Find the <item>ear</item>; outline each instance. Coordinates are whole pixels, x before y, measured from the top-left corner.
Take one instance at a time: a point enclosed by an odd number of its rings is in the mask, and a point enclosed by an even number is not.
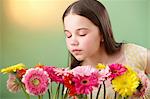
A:
[[[99,42],[103,43],[104,42],[104,38],[102,33],[100,33],[100,39],[101,41]]]

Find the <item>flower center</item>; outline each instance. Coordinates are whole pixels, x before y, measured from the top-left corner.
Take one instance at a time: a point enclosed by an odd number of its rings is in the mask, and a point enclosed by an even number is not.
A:
[[[87,84],[88,82],[88,80],[82,80],[82,84]]]
[[[115,70],[114,69],[113,73],[117,73],[119,71]]]
[[[123,85],[125,86],[129,84],[125,81],[123,81]]]
[[[32,82],[35,86],[39,85],[40,81],[38,79],[34,79]]]

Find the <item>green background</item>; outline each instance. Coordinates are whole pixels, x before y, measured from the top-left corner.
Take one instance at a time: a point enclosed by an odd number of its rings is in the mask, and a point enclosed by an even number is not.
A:
[[[67,65],[67,51],[64,37],[62,21],[60,20],[55,20],[58,24],[59,25],[50,26],[45,28],[39,29],[30,30],[23,26],[15,24],[6,18],[7,17],[4,12],[3,0],[0,0],[0,68],[1,68],[19,63],[23,63],[27,65],[27,67],[31,67],[38,63],[41,63],[47,65],[52,65],[62,67],[66,67]],[[143,46],[147,48],[150,48],[150,0],[100,0],[106,7],[109,13],[113,29],[114,35],[117,41],[122,41],[134,43]],[[4,75],[0,74],[0,99],[26,99],[24,98],[23,97],[22,92],[15,94],[10,93],[6,88],[6,85],[7,75]],[[60,0],[60,3],[62,3],[66,0]],[[58,16],[59,19],[62,16]],[[36,98],[38,97],[34,97],[32,98]]]

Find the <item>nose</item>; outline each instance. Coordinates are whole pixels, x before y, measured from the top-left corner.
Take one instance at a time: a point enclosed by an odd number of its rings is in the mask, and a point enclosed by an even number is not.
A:
[[[76,46],[79,45],[79,42],[75,36],[73,36],[71,40],[71,44],[72,46]]]

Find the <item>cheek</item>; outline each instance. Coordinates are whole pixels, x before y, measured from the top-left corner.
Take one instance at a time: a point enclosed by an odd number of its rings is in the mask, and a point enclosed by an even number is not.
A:
[[[98,51],[100,47],[100,39],[99,38],[97,39],[87,39],[83,41],[82,46],[87,52],[88,53],[92,53]]]
[[[82,45],[83,46],[87,48],[99,47],[100,43],[100,39],[98,37],[94,39],[92,38],[87,38],[82,41],[83,42]]]
[[[66,45],[68,49],[69,51],[70,49],[70,42],[67,38],[66,41]]]
[[[87,40],[83,41],[82,46],[83,47],[86,49],[90,48],[91,46],[92,48],[92,45],[90,41],[89,40],[85,41]]]

